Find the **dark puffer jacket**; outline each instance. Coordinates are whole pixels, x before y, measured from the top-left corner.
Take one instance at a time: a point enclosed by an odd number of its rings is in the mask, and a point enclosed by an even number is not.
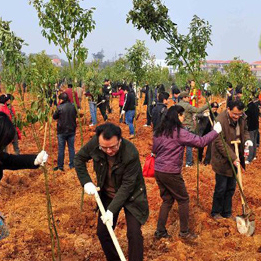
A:
[[[167,107],[166,105],[162,103],[158,103],[152,110],[152,116],[153,130],[155,130],[160,124],[162,120],[165,116],[167,112]]]
[[[53,115],[53,119],[58,119],[57,126],[57,134],[68,134],[75,133],[76,127],[76,122],[77,112],[74,105],[68,101],[60,104],[57,108],[57,109]]]
[[[149,213],[146,189],[143,176],[138,152],[134,145],[127,140],[123,139],[122,140],[118,153],[114,156],[116,156],[115,162],[112,168],[112,179],[116,190],[116,194],[108,208],[112,213],[118,212],[122,207],[126,207],[141,224],[145,223],[148,217]],[[97,179],[97,185],[103,192],[105,180],[108,170],[108,163],[106,155],[103,151],[99,149],[98,137],[95,135],[86,145],[82,147],[75,157],[74,163],[77,174],[81,184],[83,186],[87,183],[92,181],[85,164],[92,159]]]

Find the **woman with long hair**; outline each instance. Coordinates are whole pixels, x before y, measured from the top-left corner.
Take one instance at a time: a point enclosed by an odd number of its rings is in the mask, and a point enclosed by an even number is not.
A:
[[[184,107],[176,105],[169,108],[165,117],[162,121],[159,127],[155,130],[153,140],[153,153],[156,154],[155,161],[155,177],[160,190],[160,195],[163,201],[160,210],[158,219],[157,228],[155,235],[157,239],[170,237],[165,227],[169,212],[175,200],[178,202],[180,225],[179,237],[186,239],[195,239],[197,236],[189,230],[188,222],[189,220],[189,198],[181,172],[183,161],[184,150],[185,146],[204,147],[215,139],[222,130],[221,126],[219,122],[214,125],[213,130],[203,137],[200,137],[186,130],[182,125],[184,118]]]

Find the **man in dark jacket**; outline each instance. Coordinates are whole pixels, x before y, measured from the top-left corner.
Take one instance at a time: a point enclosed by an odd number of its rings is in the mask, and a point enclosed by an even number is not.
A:
[[[69,167],[72,168],[74,167],[73,159],[74,161],[75,151],[74,144],[75,140],[76,124],[77,112],[74,105],[69,100],[68,94],[64,92],[59,95],[59,100],[61,100],[61,104],[57,108],[57,109],[53,115],[53,119],[58,120],[57,123],[58,150],[57,167],[54,168],[55,171],[60,170],[64,171],[64,153],[66,141],[68,145],[69,155]]]
[[[100,189],[100,196],[106,211],[105,215],[101,217],[99,213],[97,228],[97,234],[108,261],[121,261],[114,246],[109,233],[105,225],[107,222],[115,228],[120,210],[124,208],[127,225],[127,233],[129,249],[129,261],[143,261],[143,239],[141,230],[141,226],[146,222],[149,212],[145,185],[144,181],[138,152],[133,144],[121,136],[121,128],[111,123],[106,123],[97,127],[95,136],[76,154],[74,162],[76,171],[81,184],[87,194],[95,194],[98,186]],[[97,179],[97,187],[93,184],[85,164],[92,159]]]
[[[152,116],[153,130],[154,130],[160,125],[162,118],[166,115],[167,111],[167,107],[168,103],[169,93],[165,92],[163,92],[159,94],[157,106],[153,108],[152,112]]]
[[[216,175],[215,177],[216,181],[211,214],[215,219],[228,218],[232,216],[232,198],[234,194],[236,186],[236,181],[229,158],[230,157],[232,162],[236,168],[239,163],[243,168],[245,167],[244,152],[244,148],[253,145],[248,133],[246,120],[243,113],[244,105],[239,99],[234,101],[230,101],[226,110],[219,114],[216,120],[220,122],[222,127],[222,132],[225,142],[226,149],[220,136],[212,142],[211,160],[212,168]],[[236,155],[234,145],[230,142],[240,140],[239,149],[239,159]]]

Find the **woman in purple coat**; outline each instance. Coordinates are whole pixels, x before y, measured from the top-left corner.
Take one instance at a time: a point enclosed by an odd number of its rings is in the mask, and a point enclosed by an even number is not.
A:
[[[222,130],[221,126],[219,122],[214,125],[213,130],[203,137],[200,137],[186,130],[182,125],[184,118],[184,108],[178,105],[170,107],[164,119],[154,133],[153,142],[153,153],[156,154],[155,163],[155,177],[160,190],[160,195],[163,201],[160,210],[158,219],[157,228],[155,235],[157,239],[170,237],[165,227],[169,212],[175,200],[178,202],[180,225],[180,230],[179,237],[186,239],[194,239],[198,236],[189,231],[188,223],[189,219],[189,198],[181,172],[183,161],[184,149],[186,146],[203,147],[205,146],[214,140]]]

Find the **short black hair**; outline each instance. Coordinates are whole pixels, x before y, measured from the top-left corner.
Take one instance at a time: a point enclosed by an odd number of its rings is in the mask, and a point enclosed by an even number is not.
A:
[[[0,152],[9,144],[11,143],[14,138],[16,131],[14,126],[8,115],[2,112],[0,112]]]
[[[116,124],[110,123],[106,123],[101,125],[96,128],[96,134],[98,138],[102,133],[102,135],[105,140],[109,140],[114,136],[115,136],[120,140],[122,136],[122,132],[120,127],[115,125]]]
[[[58,99],[65,101],[68,101],[69,99],[68,94],[66,92],[62,92],[64,93],[59,94]]]
[[[238,110],[243,110],[245,107],[244,103],[240,100],[233,100],[229,102],[227,107],[231,110],[233,110],[234,107],[237,107]]]
[[[227,82],[227,86],[228,88],[232,88],[233,87],[231,83],[229,82]]]
[[[164,99],[168,100],[169,96],[170,96],[169,93],[165,92],[161,92],[158,97],[159,102],[161,102],[162,103]]]
[[[13,95],[11,94],[7,94],[6,99],[6,101],[10,100],[13,101],[15,99]]]
[[[219,108],[219,104],[217,102],[213,102],[210,104],[212,108]]]
[[[73,88],[73,86],[70,82],[68,85],[68,88]]]
[[[3,93],[0,97],[0,102],[1,104],[5,104],[7,100],[7,96],[4,94]]]
[[[240,85],[237,85],[236,90],[236,94],[239,94],[237,93],[242,94],[243,85],[242,84],[238,84]]]

